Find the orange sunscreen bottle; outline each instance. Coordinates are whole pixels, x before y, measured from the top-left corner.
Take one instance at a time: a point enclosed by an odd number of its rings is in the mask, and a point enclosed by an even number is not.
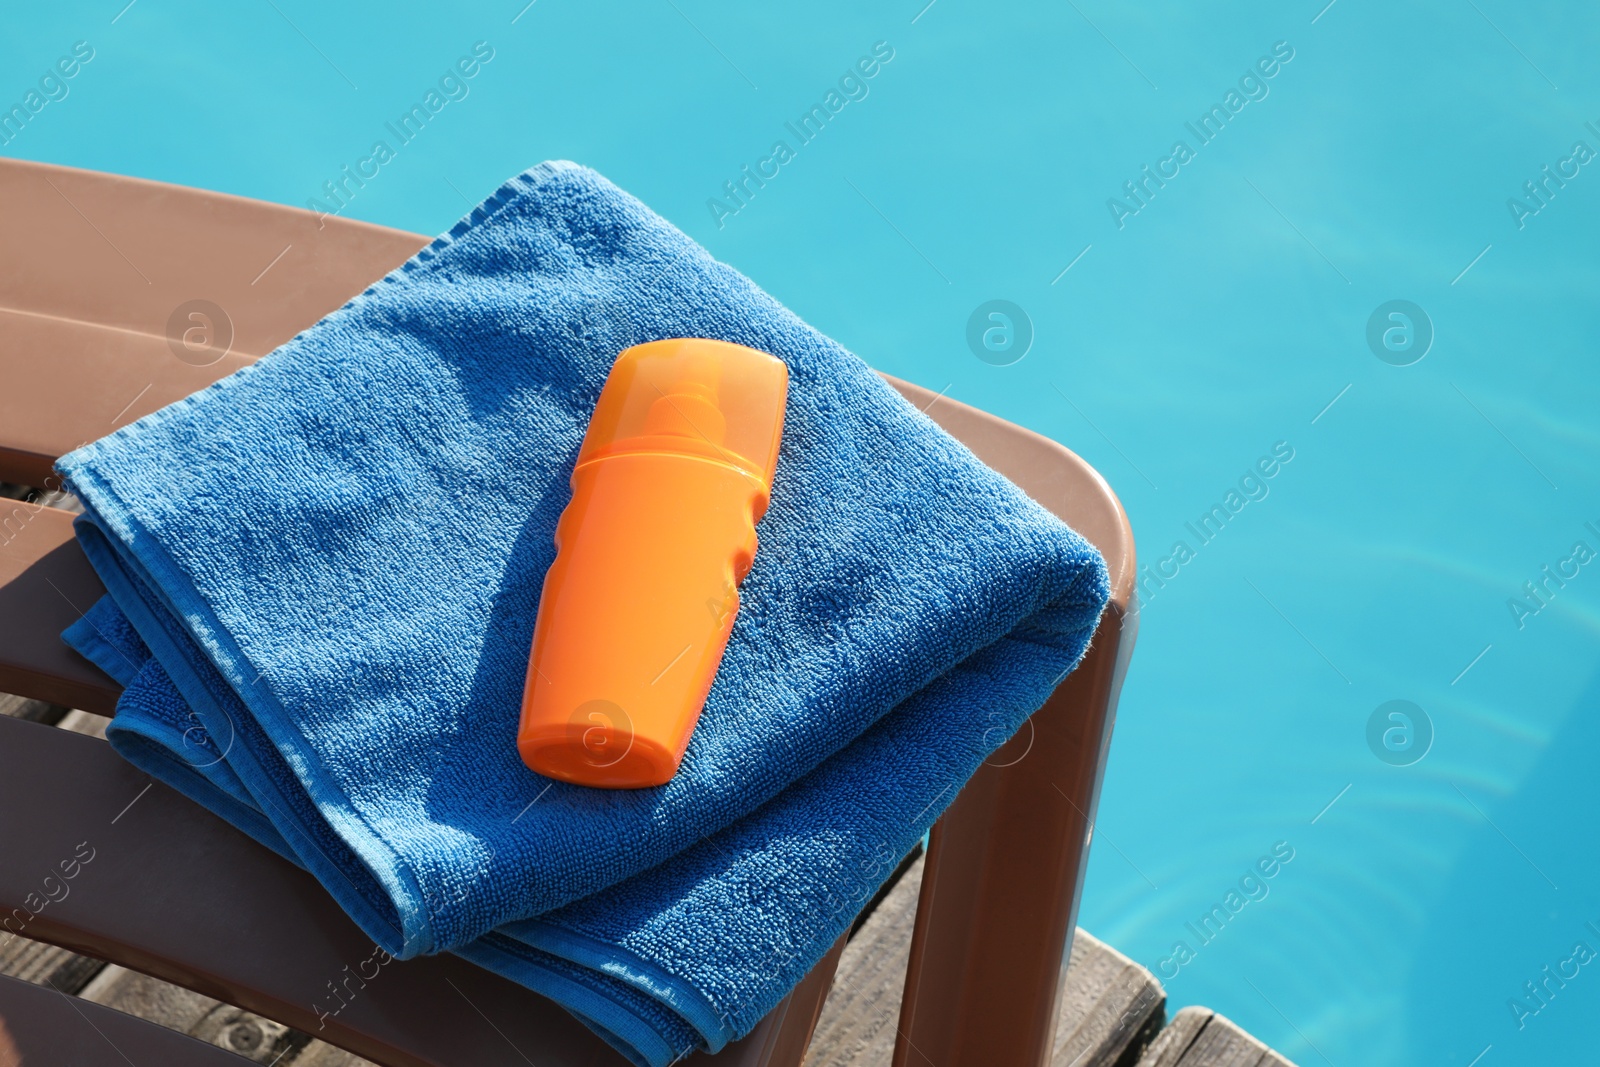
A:
[[[671,339],[636,346],[621,352],[602,391],[571,476],[573,494],[556,527],[557,555],[545,577],[533,639],[518,736],[519,753],[530,768],[551,778],[604,789],[661,786],[675,775],[716,673],[739,606],[737,586],[751,567],[758,542],[754,527],[768,505],[786,403],[788,372],[781,360],[741,345],[701,339]]]

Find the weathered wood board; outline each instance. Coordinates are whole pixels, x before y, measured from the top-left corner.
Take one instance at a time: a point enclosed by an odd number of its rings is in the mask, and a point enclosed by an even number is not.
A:
[[[889,1067],[898,1027],[902,992],[923,867],[920,857],[885,897],[847,945],[806,1058],[806,1067]],[[1129,1049],[1147,1040],[1160,1024],[1166,999],[1160,985],[1148,971],[1080,929],[1076,934],[1064,987],[1052,1062],[1055,1067],[1112,1067]]]
[[[1139,1061],[1136,1067],[1295,1067],[1292,1063],[1241,1029],[1225,1017],[1205,1008],[1187,1007],[1177,1013],[1170,1024],[1156,1038]]]

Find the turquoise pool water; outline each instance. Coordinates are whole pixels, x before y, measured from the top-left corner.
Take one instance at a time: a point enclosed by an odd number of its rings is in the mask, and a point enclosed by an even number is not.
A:
[[[1600,808],[1600,473],[1599,256],[1600,10],[1482,0],[1385,5],[1353,0],[1212,6],[1157,4],[814,3],[781,11],[705,0],[545,1],[347,9],[295,0],[214,5],[114,0],[10,10],[0,46],[0,101],[40,103],[0,153],[229,191],[435,233],[520,168],[557,156],[595,166],[878,367],[1048,434],[1090,458],[1122,495],[1138,537],[1147,597],[1104,790],[1081,923],[1163,976],[1173,1007],[1199,1002],[1223,1011],[1303,1065],[1592,1063],[1600,986],[1600,858],[1590,833]],[[438,109],[409,141],[389,130],[433,89]],[[93,54],[69,79],[39,81],[80,40]],[[341,205],[323,189],[349,166],[369,176]],[[444,78],[464,55],[475,74]]]

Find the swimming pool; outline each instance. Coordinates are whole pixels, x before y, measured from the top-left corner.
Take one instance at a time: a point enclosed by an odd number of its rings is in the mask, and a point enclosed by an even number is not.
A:
[[[115,0],[110,6],[14,10],[0,46],[0,102],[26,105],[0,152],[206,187],[438,233],[509,175],[548,157],[597,167],[876,366],[1060,439],[1093,461],[1122,495],[1138,537],[1146,602],[1107,776],[1081,923],[1162,976],[1172,1003],[1214,1006],[1302,1064],[1531,1064],[1590,1058],[1600,974],[1577,945],[1600,953],[1600,860],[1583,835],[1600,810],[1593,760],[1600,751],[1600,500],[1596,289],[1600,132],[1596,12],[1478,0],[1384,8],[1351,0],[1245,4],[1225,13],[1182,5],[815,4],[783,13],[695,0],[614,5],[520,0],[404,15],[275,0],[214,13],[200,4]]]

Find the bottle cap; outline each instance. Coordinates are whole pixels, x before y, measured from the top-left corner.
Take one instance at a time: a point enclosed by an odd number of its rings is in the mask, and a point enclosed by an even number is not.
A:
[[[661,453],[687,455],[717,461],[744,471],[769,488],[775,471],[787,390],[787,367],[773,356],[741,345],[706,339],[670,339],[633,346],[621,352],[600,397],[576,461],[578,466],[618,454]]]

